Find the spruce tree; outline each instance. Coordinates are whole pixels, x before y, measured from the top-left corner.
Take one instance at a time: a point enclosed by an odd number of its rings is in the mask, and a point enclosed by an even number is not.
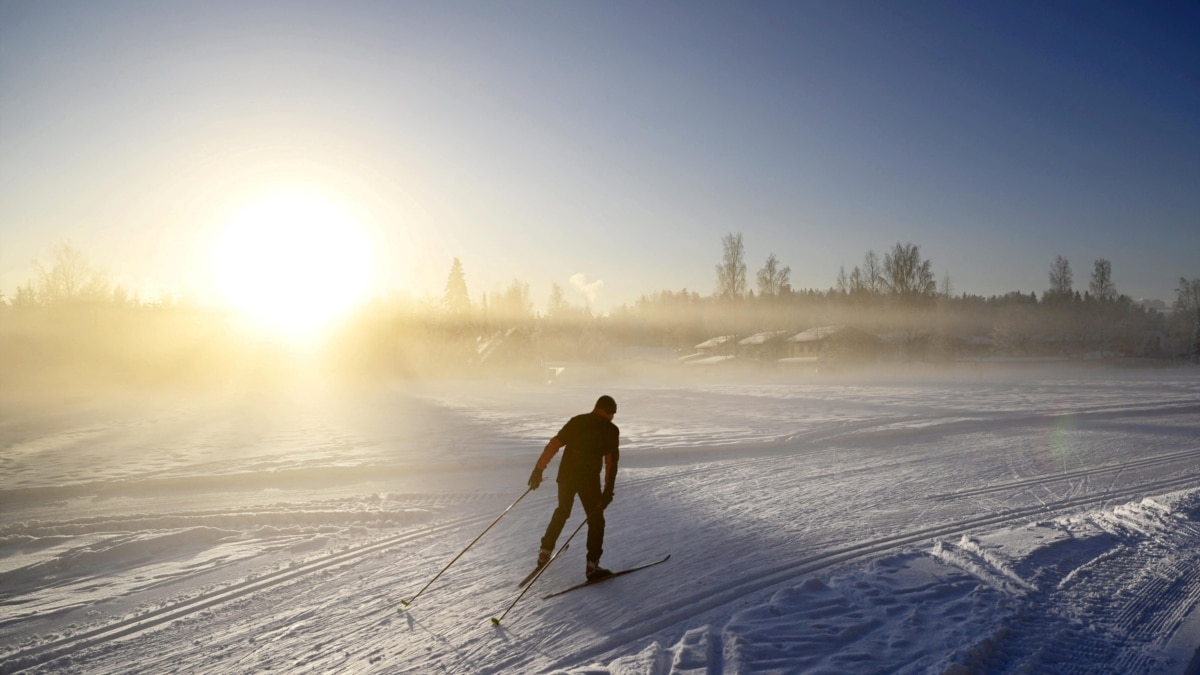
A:
[[[470,302],[462,264],[458,258],[454,258],[448,277],[443,298],[443,306],[450,313],[456,315],[465,314],[470,308]]]

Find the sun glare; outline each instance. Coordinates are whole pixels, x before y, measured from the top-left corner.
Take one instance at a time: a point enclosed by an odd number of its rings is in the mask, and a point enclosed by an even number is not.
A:
[[[266,197],[247,205],[229,221],[215,242],[212,270],[215,286],[225,300],[255,323],[294,337],[308,337],[318,332],[364,297],[368,289],[373,258],[371,242],[362,225],[339,203],[308,193],[283,193]]]

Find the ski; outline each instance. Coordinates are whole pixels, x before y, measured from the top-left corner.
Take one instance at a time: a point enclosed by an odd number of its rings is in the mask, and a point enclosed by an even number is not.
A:
[[[586,581],[557,592],[552,593],[543,597],[543,599],[550,599],[584,587],[604,582],[614,578],[660,564],[667,562],[671,556],[669,554],[660,560],[626,569],[616,571],[609,575],[596,580]]]
[[[542,565],[537,565],[518,585],[519,588],[523,588],[538,576],[539,572],[547,566],[559,554],[566,551],[569,547],[569,541],[552,558]]]
[[[544,564],[540,566],[536,566],[523,580],[519,582],[518,587],[523,588],[532,581],[545,566]]]

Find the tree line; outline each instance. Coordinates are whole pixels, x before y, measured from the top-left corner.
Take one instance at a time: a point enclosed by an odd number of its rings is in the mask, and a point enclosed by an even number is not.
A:
[[[946,336],[989,339],[996,354],[1075,356],[1091,352],[1167,356],[1180,353],[1200,362],[1200,279],[1180,277],[1170,313],[1147,307],[1116,291],[1111,260],[1095,259],[1086,291],[1077,290],[1070,262],[1060,254],[1049,264],[1047,289],[1040,295],[1016,291],[988,297],[954,293],[949,275],[936,281],[932,261],[924,257],[915,243],[896,243],[881,255],[869,249],[860,263],[847,272],[843,266],[829,289],[796,290],[789,285],[790,270],[771,253],[756,274],[757,292],[749,287],[743,235],[732,232],[722,238],[722,258],[716,269],[716,291],[709,297],[685,290],[644,295],[633,308],[622,312],[630,324],[667,324],[657,331],[665,340],[687,340],[723,332],[737,335],[758,330],[795,330],[821,325],[844,324],[875,333],[901,334],[914,338],[936,332]],[[681,326],[691,326],[682,337]]]
[[[120,285],[113,286],[103,271],[91,264],[80,250],[68,244],[62,244],[52,250],[49,263],[35,261],[35,277],[18,285],[14,295],[6,301],[13,307],[59,307],[109,303],[118,305],[141,304],[136,295],[132,296]],[[0,301],[6,300],[0,291]]]
[[[1111,260],[1096,259],[1086,290],[1077,290],[1070,262],[1060,254],[1049,264],[1047,288],[1040,294],[1015,291],[988,297],[954,292],[949,275],[936,281],[932,264],[914,243],[896,243],[881,255],[870,249],[849,273],[843,267],[829,289],[796,289],[791,286],[791,270],[772,252],[754,275],[755,286],[751,287],[742,233],[729,233],[721,239],[721,260],[715,267],[715,290],[708,295],[686,289],[649,293],[601,318],[592,315],[590,308],[566,303],[561,287],[554,284],[545,314],[533,313],[527,287],[516,281],[502,296],[483,296],[469,334],[475,334],[491,321],[507,326],[520,326],[544,346],[553,337],[557,348],[540,351],[580,356],[574,345],[587,344],[588,355],[603,351],[597,344],[659,346],[683,352],[716,335],[746,336],[764,331],[801,331],[815,326],[842,325],[915,342],[928,342],[931,334],[949,351],[964,340],[983,341],[996,354],[1076,357],[1087,354],[1169,357],[1181,354],[1200,362],[1200,279],[1180,278],[1170,313],[1144,306],[1116,290]],[[472,308],[461,263],[454,260],[441,304],[449,313],[462,319],[471,315]]]
[[[1041,294],[1016,291],[987,297],[954,292],[948,275],[936,281],[932,264],[913,243],[895,243],[881,255],[870,249],[852,270],[841,269],[828,289],[794,289],[790,269],[771,252],[751,280],[741,233],[724,235],[712,293],[686,289],[651,292],[602,316],[585,303],[570,302],[560,284],[553,284],[542,312],[537,311],[527,283],[516,278],[502,291],[481,294],[473,302],[462,261],[453,259],[441,295],[418,301],[379,299],[345,322],[328,345],[342,369],[359,373],[466,373],[559,361],[606,361],[625,347],[667,347],[683,355],[705,340],[718,335],[746,336],[765,331],[799,332],[818,326],[839,325],[924,346],[910,353],[931,358],[951,358],[963,340],[984,340],[993,354],[1076,356],[1092,353],[1188,358],[1200,363],[1200,278],[1180,278],[1170,313],[1145,307],[1117,291],[1110,260],[1095,260],[1086,290],[1077,290],[1070,262],[1060,254],[1049,265],[1046,288]],[[191,361],[207,364],[254,361],[219,319],[189,306],[164,302],[147,304],[108,280],[78,249],[63,245],[10,297],[0,300],[0,371],[22,363],[28,373],[40,365],[68,363],[54,354],[87,354],[103,361],[106,353],[129,365],[156,358],[153,373]]]

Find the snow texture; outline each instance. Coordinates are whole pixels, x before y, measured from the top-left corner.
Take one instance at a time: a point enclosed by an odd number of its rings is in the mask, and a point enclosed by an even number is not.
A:
[[[974,368],[876,378],[746,382],[430,383],[351,391],[309,386],[195,398],[74,399],[50,407],[3,400],[0,443],[0,672],[192,672],[569,673],[577,675],[899,672],[904,673],[1186,673],[1200,639],[1200,370],[1050,369],[1022,372]],[[497,627],[489,622],[516,598],[555,500],[552,484],[529,494],[406,609],[403,605],[516,499],[544,443],[569,416],[586,410],[601,392],[619,400],[623,446],[615,503],[608,509],[605,564],[614,570],[672,555],[668,563],[546,601],[540,597],[583,580],[583,535],[543,575]],[[563,536],[583,517],[577,508]]]

